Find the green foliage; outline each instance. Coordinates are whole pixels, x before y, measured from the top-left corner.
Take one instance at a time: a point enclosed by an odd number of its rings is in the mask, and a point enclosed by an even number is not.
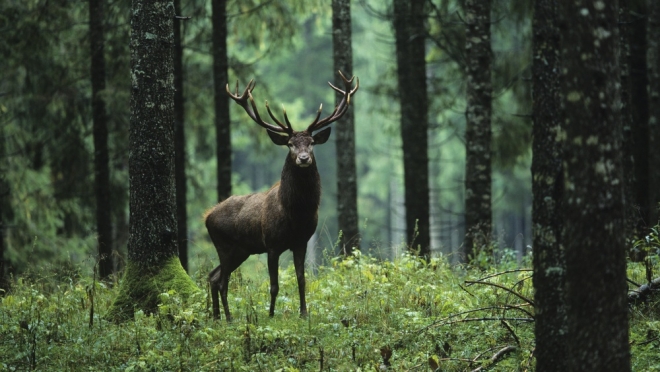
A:
[[[633,250],[638,253],[642,253],[645,255],[653,255],[657,257],[658,254],[660,254],[660,225],[657,225],[649,229],[651,230],[642,238],[633,241]]]
[[[274,318],[268,318],[269,288],[266,270],[240,267],[230,283],[229,301],[235,316],[235,322],[212,321],[207,291],[196,292],[184,300],[175,289],[158,294],[158,312],[136,311],[132,320],[117,325],[102,318],[121,289],[85,276],[47,276],[19,279],[0,301],[0,368],[4,370],[87,370],[101,369],[109,371],[174,370],[212,371],[219,370],[272,370],[293,371],[321,369],[328,370],[374,370],[388,364],[392,370],[426,369],[431,366],[447,371],[461,371],[487,365],[497,371],[534,370],[534,345],[531,270],[515,268],[515,258],[505,259],[497,266],[484,271],[449,266],[445,258],[434,258],[428,264],[408,254],[394,261],[382,261],[356,252],[352,257],[332,259],[314,275],[308,273],[309,318],[299,318],[296,279],[292,265],[280,271],[280,293]],[[631,341],[633,371],[654,371],[660,363],[656,348],[660,346],[659,301],[632,308],[631,315]],[[489,358],[506,346],[513,350],[492,366]],[[205,279],[197,279],[199,288],[206,287]]]

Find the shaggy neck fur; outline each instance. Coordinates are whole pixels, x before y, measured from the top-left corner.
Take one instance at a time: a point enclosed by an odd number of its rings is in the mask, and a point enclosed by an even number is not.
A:
[[[281,203],[284,208],[290,211],[293,218],[308,218],[316,215],[320,203],[321,189],[320,178],[314,157],[312,156],[312,164],[305,168],[298,167],[295,162],[288,154],[282,172],[279,193]]]

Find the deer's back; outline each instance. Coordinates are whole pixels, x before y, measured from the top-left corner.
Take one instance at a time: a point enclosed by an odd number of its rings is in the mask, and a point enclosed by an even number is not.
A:
[[[250,254],[263,253],[270,251],[282,252],[288,249],[303,248],[316,229],[318,217],[318,201],[314,198],[310,199],[300,194],[303,200],[309,199],[309,203],[294,204],[284,207],[280,193],[280,183],[278,182],[267,192],[237,196],[233,196],[218,204],[207,213],[206,226],[212,239],[220,254],[221,246],[223,253],[235,249],[239,249]]]
[[[232,196],[218,204],[207,213],[206,220],[206,226],[213,242],[216,247],[223,246],[228,246],[246,251],[252,254],[265,252],[261,225],[264,203],[266,197],[265,193],[255,193],[246,195]]]

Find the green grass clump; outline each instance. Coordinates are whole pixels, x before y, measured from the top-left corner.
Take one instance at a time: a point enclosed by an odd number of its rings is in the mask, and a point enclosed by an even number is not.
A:
[[[533,297],[530,271],[504,265],[485,271],[452,267],[442,258],[434,258],[428,265],[408,255],[391,262],[378,260],[356,253],[353,257],[333,259],[315,274],[307,273],[308,318],[298,317],[297,284],[293,267],[282,269],[275,318],[268,318],[268,280],[266,275],[255,275],[249,265],[238,270],[230,281],[229,302],[235,320],[229,324],[211,319],[208,291],[195,292],[184,300],[175,290],[163,291],[158,298],[158,311],[150,314],[137,310],[131,320],[118,324],[103,319],[120,289],[84,276],[55,283],[49,279],[17,280],[10,292],[0,299],[0,370],[135,371],[236,371],[375,370],[388,366],[393,370],[427,370],[438,367],[443,371],[461,371],[489,365],[491,356],[508,346],[509,352],[488,370],[495,371],[534,370],[533,308],[526,300]],[[631,316],[634,364],[645,370],[660,363],[656,350],[660,343],[651,339],[660,329],[656,313],[649,304]],[[198,287],[207,289],[205,272],[199,274]]]

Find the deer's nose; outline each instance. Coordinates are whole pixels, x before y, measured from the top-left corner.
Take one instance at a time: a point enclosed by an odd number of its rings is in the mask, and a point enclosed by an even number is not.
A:
[[[310,158],[309,154],[305,153],[299,155],[299,158],[302,163],[306,163],[309,162]]]

